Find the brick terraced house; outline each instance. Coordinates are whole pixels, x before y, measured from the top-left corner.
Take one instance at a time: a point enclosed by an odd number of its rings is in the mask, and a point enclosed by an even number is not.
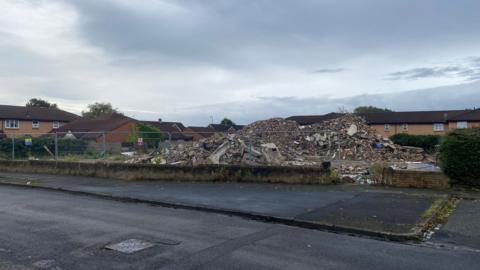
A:
[[[79,116],[56,108],[30,107],[22,106],[0,105],[0,125],[1,123],[0,134],[4,137],[8,137],[28,135],[35,137],[52,131],[58,129],[64,125],[80,117]]]
[[[480,127],[480,109],[472,109],[468,110],[455,110],[433,111],[416,111],[394,112],[364,113],[359,115],[365,118],[366,122],[381,135],[387,137],[400,133],[405,133],[415,135],[442,135],[448,132],[449,130],[476,127]],[[288,117],[287,120],[293,120],[302,125],[308,125],[336,118],[342,115],[341,113],[330,113],[325,115],[318,115],[296,116]]]

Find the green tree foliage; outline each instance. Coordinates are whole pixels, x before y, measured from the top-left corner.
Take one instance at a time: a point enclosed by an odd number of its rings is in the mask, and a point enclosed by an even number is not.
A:
[[[392,110],[385,108],[380,108],[372,106],[360,106],[354,109],[354,113],[370,113],[387,112],[393,112]]]
[[[226,126],[232,126],[236,124],[232,121],[232,120],[228,118],[225,118],[219,123]]]
[[[111,107],[113,106],[109,103],[104,103],[98,102],[88,105],[88,106],[86,111],[82,111],[82,115],[83,117],[93,119],[105,114],[118,113],[118,109]]]
[[[53,108],[57,108],[57,104],[48,102],[48,101],[40,99],[35,98],[31,98],[26,104],[26,107],[36,107]]]
[[[441,136],[437,135],[411,135],[403,133],[399,133],[392,136],[390,138],[394,143],[403,146],[409,146],[420,147],[429,152],[433,152],[434,151],[436,146],[440,144],[441,138]]]
[[[446,175],[448,175],[452,182],[452,184],[456,184],[480,187],[480,128],[474,128],[472,129],[457,129],[447,134],[440,147],[440,160],[441,166]]]
[[[129,137],[128,142],[136,144],[138,142],[138,138],[143,138],[145,148],[150,149],[158,147],[159,143],[167,139],[168,135],[164,133],[159,129],[153,126],[147,125],[148,124],[137,123]]]

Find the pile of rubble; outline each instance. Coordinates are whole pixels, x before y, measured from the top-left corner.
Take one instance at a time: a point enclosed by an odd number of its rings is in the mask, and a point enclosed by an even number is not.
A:
[[[207,164],[239,164],[262,165],[318,165],[323,161],[348,160],[373,162],[380,161],[398,162],[413,161],[424,161],[427,157],[422,148],[397,146],[389,140],[377,135],[373,129],[367,125],[363,118],[349,114],[338,118],[307,126],[300,126],[294,121],[290,121],[278,118],[252,123],[236,133],[228,134],[218,134],[200,141],[191,143],[168,145],[163,151],[136,158],[128,161],[138,163],[174,164],[192,165]]]

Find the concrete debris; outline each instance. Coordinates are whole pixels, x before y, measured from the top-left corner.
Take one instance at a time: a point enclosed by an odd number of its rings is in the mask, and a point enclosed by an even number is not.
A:
[[[234,133],[228,134],[217,134],[194,143],[174,144],[169,145],[161,152],[157,152],[134,158],[127,162],[134,163],[176,164],[188,165],[209,164],[231,164],[274,165],[319,166],[323,161],[346,160],[374,162],[379,161],[397,162],[416,161],[428,162],[429,158],[421,148],[411,147],[404,147],[394,144],[389,140],[377,135],[374,130],[367,125],[363,118],[350,114],[338,118],[307,126],[300,126],[294,121],[290,121],[278,118],[255,122]],[[365,171],[365,167],[356,169],[340,168],[341,175],[359,175]]]

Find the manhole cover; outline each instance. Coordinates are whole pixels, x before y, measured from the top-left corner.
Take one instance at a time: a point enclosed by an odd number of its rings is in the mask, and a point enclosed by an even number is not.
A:
[[[136,239],[129,239],[118,243],[112,244],[105,246],[106,249],[118,251],[120,252],[129,254],[137,252],[154,246],[154,244],[153,243],[142,240]]]

